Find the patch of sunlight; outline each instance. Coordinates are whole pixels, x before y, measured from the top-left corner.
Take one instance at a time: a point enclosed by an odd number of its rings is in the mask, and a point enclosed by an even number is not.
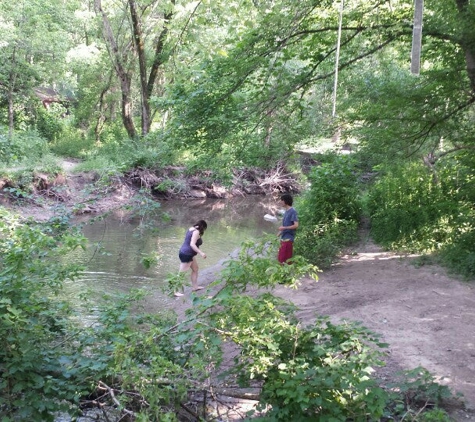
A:
[[[347,261],[367,261],[386,260],[406,258],[412,258],[422,256],[419,254],[392,254],[388,252],[376,252],[372,253],[359,253],[355,255],[343,255],[343,259]]]

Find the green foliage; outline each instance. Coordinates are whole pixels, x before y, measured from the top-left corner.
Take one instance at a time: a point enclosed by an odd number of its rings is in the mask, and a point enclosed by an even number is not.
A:
[[[473,211],[468,213],[468,217],[460,219],[458,235],[453,243],[448,243],[442,247],[439,256],[440,261],[451,270],[470,279],[475,278],[475,252],[474,248],[475,240],[475,229],[473,226],[474,216]]]
[[[147,269],[149,269],[155,265],[157,264],[158,260],[157,256],[154,254],[150,254],[146,255],[143,255],[140,261],[141,261],[142,265]]]
[[[68,304],[56,299],[54,295],[60,290],[62,281],[75,276],[80,269],[75,265],[65,267],[58,264],[60,256],[84,244],[84,239],[70,232],[67,227],[55,220],[43,225],[32,223],[25,224],[3,209],[0,209],[0,249],[2,258],[0,262],[0,336],[2,343],[0,350],[0,360],[2,364],[2,380],[0,384],[0,414],[4,417],[18,418],[22,420],[53,420],[52,412],[60,410],[69,410],[71,404],[78,401],[81,390],[80,384],[68,382],[72,375],[64,360],[64,354],[69,352],[62,341],[70,326],[68,319],[70,312]]]
[[[425,368],[418,367],[411,370],[402,371],[396,380],[387,386],[392,395],[391,406],[387,409],[391,416],[397,418],[402,417],[401,420],[416,421],[436,421],[447,422],[451,420],[445,411],[440,408],[443,404],[445,400],[453,397],[449,388],[436,382],[434,376],[428,372]]]
[[[397,246],[409,248],[418,242],[421,250],[430,250],[437,246],[432,244],[422,245],[423,241],[438,243],[441,239],[431,236],[427,238],[428,230],[434,229],[433,225],[444,213],[440,208],[441,192],[434,180],[433,176],[422,164],[409,164],[409,165],[397,167],[376,182],[369,193],[368,207],[372,222],[371,233],[376,241],[386,246]]]
[[[206,179],[219,181],[224,184],[232,183],[233,177],[233,170],[237,164],[231,151],[221,152],[221,153],[214,155],[212,160],[210,160],[210,155],[206,152],[198,152],[192,155],[184,157],[184,162],[186,166],[186,173],[189,175],[199,174],[205,181]]]
[[[6,132],[1,131],[6,128],[0,128],[0,157],[3,163],[19,165],[27,163],[31,167],[36,162],[49,153],[48,145],[45,139],[40,136],[37,131],[17,131],[12,139],[8,139]]]
[[[262,406],[271,405],[271,409],[262,420],[281,421],[295,420],[310,421],[317,419],[323,421],[336,421],[380,419],[387,401],[387,395],[371,377],[373,370],[372,366],[382,364],[378,360],[378,353],[374,351],[374,345],[379,343],[373,335],[363,328],[353,324],[334,325],[325,318],[319,318],[313,326],[289,332],[276,333],[280,344],[278,348],[280,355],[266,371],[261,400]]]
[[[336,258],[341,252],[344,246],[352,245],[358,238],[358,222],[335,219],[334,220],[313,226],[313,231],[309,228],[302,229],[299,224],[298,240],[294,249],[310,259],[321,268],[329,268]]]
[[[322,268],[330,265],[343,246],[350,244],[357,239],[357,230],[361,212],[359,196],[358,174],[356,164],[351,157],[329,155],[326,163],[314,168],[309,176],[310,188],[298,201],[299,223],[298,239],[295,243],[296,252]]]
[[[318,279],[317,274],[318,268],[311,264],[302,256],[294,255],[292,259],[293,265],[282,265],[275,259],[279,243],[275,236],[271,235],[263,238],[258,242],[244,242],[238,255],[237,259],[227,261],[218,282],[224,282],[227,287],[240,292],[244,291],[249,284],[252,284],[262,288],[274,286],[277,284],[284,284],[292,288],[298,288],[301,278],[306,275],[316,280]]]
[[[38,186],[39,180],[38,174],[44,173],[49,174],[56,175],[62,171],[62,168],[58,165],[56,157],[55,157],[50,154],[47,154],[35,161],[28,161],[26,157],[20,162],[18,163],[18,167],[11,168],[6,167],[4,171],[5,175],[8,180],[8,187],[4,187],[3,190],[9,193],[17,199],[41,202],[41,198],[34,198],[33,193]]]
[[[134,141],[121,137],[114,138],[112,136],[105,141],[99,144],[95,144],[94,148],[87,149],[82,150],[80,154],[85,160],[79,168],[83,170],[96,170],[99,172],[106,170],[116,171],[122,173],[134,168],[160,169],[168,165],[176,164],[176,153],[170,145],[166,141],[161,142],[160,138],[155,135],[151,135],[145,138]]]
[[[441,261],[459,273],[472,278],[475,274],[474,258],[475,254],[474,245],[475,233],[473,205],[475,196],[473,188],[473,168],[463,155],[438,162],[432,171],[421,164],[411,163],[390,170],[376,182],[370,190],[368,205],[372,223],[371,233],[376,241],[388,247],[426,253],[437,252]]]
[[[426,403],[437,406],[441,404],[443,400],[452,396],[448,387],[441,385],[435,381],[435,377],[424,368],[419,367],[414,369],[405,371],[402,374],[401,378],[402,382],[397,383],[398,390],[405,396],[406,401],[413,403]]]
[[[94,141],[90,138],[86,137],[82,132],[71,125],[65,125],[62,129],[60,136],[55,137],[52,141],[49,142],[49,149],[55,154],[62,157],[79,158],[83,158],[87,156],[90,151],[94,148]]]
[[[38,108],[37,113],[37,119],[36,126],[38,131],[41,136],[49,141],[52,141],[58,138],[62,135],[65,125],[64,117],[66,110],[63,106],[53,103],[49,109],[42,108]]]
[[[133,290],[129,294],[113,297],[104,297],[100,302],[95,304],[97,311],[97,324],[87,328],[76,338],[83,353],[87,351],[95,381],[103,388],[119,388],[126,393],[119,396],[121,410],[131,408],[137,413],[138,420],[161,420],[161,415],[166,414],[176,401],[184,398],[193,376],[193,367],[185,367],[183,357],[174,351],[174,343],[167,333],[176,322],[176,318],[164,312],[151,315],[131,311],[132,305],[136,306],[145,295],[145,291]]]
[[[0,162],[7,164],[16,161],[21,153],[19,146],[12,142],[9,138],[7,134],[7,130],[0,126]]]

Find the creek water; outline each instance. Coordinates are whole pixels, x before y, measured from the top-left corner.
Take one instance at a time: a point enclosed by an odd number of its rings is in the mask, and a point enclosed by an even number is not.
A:
[[[145,229],[138,218],[130,219],[125,215],[115,214],[94,222],[83,221],[83,233],[89,239],[86,250],[78,250],[64,259],[84,264],[85,270],[74,280],[66,282],[64,292],[72,301],[79,300],[81,294],[91,290],[98,294],[105,293],[112,294],[128,292],[132,288],[139,288],[149,290],[156,309],[169,307],[174,299],[161,292],[168,274],[177,272],[179,266],[178,251],[183,241],[186,230],[198,220],[203,219],[207,221],[208,227],[203,237],[203,244],[201,248],[207,255],[207,259],[197,258],[201,273],[225,260],[246,240],[255,240],[266,233],[277,233],[278,222],[270,222],[263,218],[265,214],[278,214],[278,200],[269,196],[249,196],[222,200],[177,200],[161,202],[160,213],[167,215],[169,219],[156,218],[149,222]],[[147,269],[142,263],[142,258],[148,256],[157,257],[157,263]]]

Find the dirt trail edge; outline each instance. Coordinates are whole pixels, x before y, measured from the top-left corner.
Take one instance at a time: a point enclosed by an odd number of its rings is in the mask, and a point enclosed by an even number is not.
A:
[[[449,277],[442,267],[430,265],[418,268],[413,265],[414,258],[383,251],[370,241],[365,240],[358,245],[351,254],[343,256],[330,270],[320,273],[318,283],[308,279],[302,280],[302,286],[296,291],[289,291],[279,286],[276,290],[277,294],[288,298],[300,308],[299,315],[302,321],[311,320],[316,313],[330,316],[333,321],[351,320],[361,322],[364,326],[381,335],[383,341],[389,344],[386,365],[379,374],[385,379],[391,380],[396,372],[421,366],[430,371],[439,383],[449,386],[453,393],[462,393],[466,409],[457,411],[456,420],[475,420],[475,285],[461,282]]]

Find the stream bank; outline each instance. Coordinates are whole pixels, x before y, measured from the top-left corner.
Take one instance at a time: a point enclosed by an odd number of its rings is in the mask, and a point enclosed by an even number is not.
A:
[[[33,172],[30,177],[16,179],[6,176],[0,176],[0,205],[13,210],[26,218],[30,217],[39,221],[46,220],[60,213],[69,212],[75,215],[88,214],[99,214],[120,209],[126,206],[140,206],[141,198],[148,196],[157,202],[172,199],[204,199],[209,198],[222,199],[250,195],[277,195],[284,192],[296,194],[303,190],[299,175],[288,171],[282,163],[273,169],[265,171],[257,168],[234,171],[232,180],[227,186],[213,179],[211,174],[205,171],[192,175],[186,174],[184,167],[168,167],[158,170],[137,168],[120,175],[104,175],[97,172],[76,172],[78,163],[72,160],[63,160],[61,164],[62,171],[55,174]]]

